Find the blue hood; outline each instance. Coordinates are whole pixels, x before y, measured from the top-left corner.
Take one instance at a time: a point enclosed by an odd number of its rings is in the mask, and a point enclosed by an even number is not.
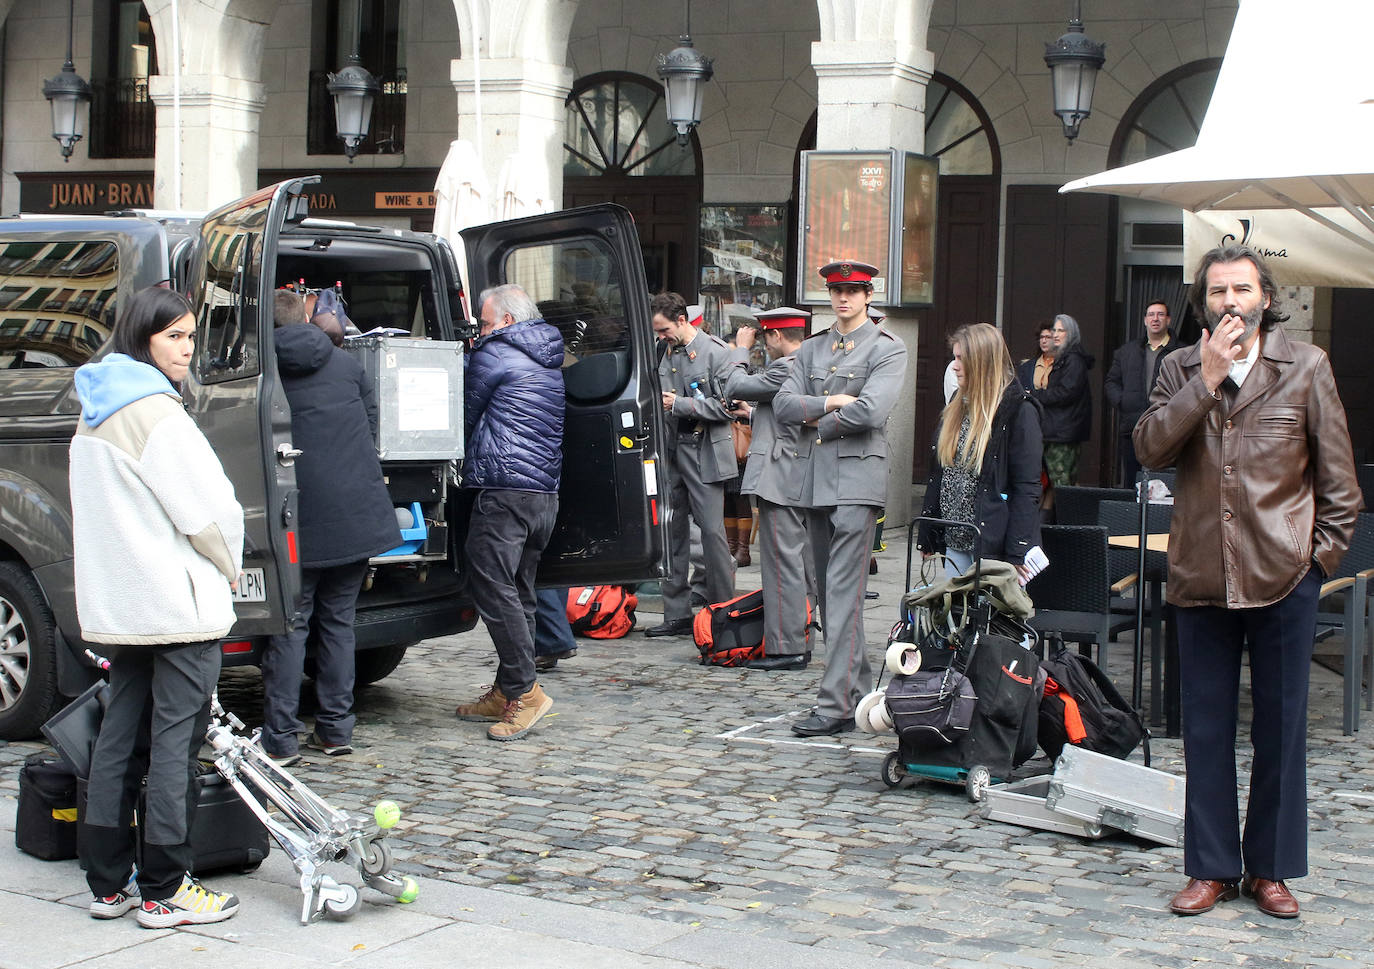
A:
[[[177,391],[168,378],[154,366],[136,360],[122,353],[112,353],[97,362],[84,365],[77,370],[74,377],[76,389],[82,405],[82,418],[89,427],[96,427],[123,407],[142,398],[162,393],[177,395]]]
[[[541,366],[547,368],[561,368],[564,360],[563,340],[559,330],[540,318],[516,323],[474,341],[474,350],[491,341],[504,341],[518,349]]]

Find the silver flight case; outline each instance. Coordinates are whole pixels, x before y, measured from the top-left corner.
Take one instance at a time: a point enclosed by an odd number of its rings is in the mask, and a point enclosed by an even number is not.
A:
[[[1141,838],[1176,847],[1183,844],[1185,779],[1181,777],[1072,746],[1064,746],[1051,777],[1045,803],[1052,812],[1107,827],[1115,828]]]

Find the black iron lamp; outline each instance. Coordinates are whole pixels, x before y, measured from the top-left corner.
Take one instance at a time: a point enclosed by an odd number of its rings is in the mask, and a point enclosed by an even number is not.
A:
[[[69,16],[67,54],[61,73],[43,83],[43,95],[50,103],[52,115],[52,134],[61,147],[64,162],[68,162],[76,143],[84,137],[86,125],[86,110],[92,99],[92,90],[87,81],[75,72],[72,55],[74,0],[69,0]]]
[[[690,33],[690,0],[687,0],[686,29],[679,39],[679,45],[667,54],[658,55],[658,73],[665,86],[666,112],[669,123],[676,128],[678,145],[686,146],[692,131],[701,121],[704,86],[713,76],[713,60],[702,55],[693,45]]]
[[[329,73],[327,88],[335,104],[336,130],[344,145],[345,153],[351,164],[361,144],[368,136],[373,105],[380,90],[380,83],[361,63],[358,47],[361,32],[362,2],[358,0],[356,7],[356,20],[352,51],[339,71]]]
[[[1077,137],[1080,125],[1090,114],[1097,73],[1105,62],[1105,44],[1092,41],[1085,35],[1081,15],[1081,0],[1076,0],[1074,17],[1068,23],[1067,32],[1054,42],[1046,44],[1045,61],[1051,72],[1054,104],[1053,111],[1061,120],[1066,138],[1071,142]]]

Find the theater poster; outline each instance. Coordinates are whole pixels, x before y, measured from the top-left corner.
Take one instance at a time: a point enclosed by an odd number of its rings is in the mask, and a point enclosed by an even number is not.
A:
[[[798,273],[801,303],[827,303],[829,298],[817,269],[831,262],[847,260],[874,263],[880,270],[874,281],[874,303],[885,305],[927,306],[933,301],[933,269],[938,168],[935,160],[907,152],[890,150],[873,152],[813,151],[803,152],[801,188],[802,204]]]

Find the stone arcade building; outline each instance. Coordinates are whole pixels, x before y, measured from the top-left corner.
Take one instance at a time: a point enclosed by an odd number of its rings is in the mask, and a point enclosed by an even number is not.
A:
[[[1036,325],[1059,311],[1075,315],[1099,364],[1093,373],[1098,432],[1084,456],[1085,482],[1111,477],[1113,429],[1101,406],[1101,384],[1113,348],[1140,328],[1144,300],[1160,294],[1182,308],[1182,231],[1179,211],[1092,195],[1058,196],[1057,186],[1074,177],[1192,144],[1235,16],[1236,0],[1099,0],[1084,6],[1087,32],[1108,46],[1090,117],[1071,146],[1053,112],[1043,45],[1065,32],[1069,0],[699,0],[690,4],[692,38],[715,63],[700,126],[682,149],[666,123],[654,58],[678,44],[685,7],[675,0],[123,0],[75,0],[74,66],[95,88],[88,133],[66,165],[52,137],[42,83],[62,68],[68,32],[67,4],[0,0],[4,34],[1,212],[91,212],[117,207],[208,209],[286,175],[321,173],[314,214],[420,228],[432,227],[435,180],[456,138],[471,144],[461,178],[485,189],[479,208],[491,218],[612,198],[635,212],[651,283],[701,296],[718,327],[751,307],[796,300],[799,152],[808,149],[901,149],[940,159],[934,306],[890,311],[889,324],[913,349],[913,389],[894,414],[891,435],[902,468],[890,483],[890,519],[907,518],[911,477],[924,480],[925,445],[939,412],[946,334],[964,321],[997,321],[1019,359],[1033,352]],[[370,136],[351,165],[336,138],[325,73],[339,68],[357,36],[363,64],[382,82]],[[1332,292],[1304,290],[1293,303],[1296,327],[1331,343]]]

